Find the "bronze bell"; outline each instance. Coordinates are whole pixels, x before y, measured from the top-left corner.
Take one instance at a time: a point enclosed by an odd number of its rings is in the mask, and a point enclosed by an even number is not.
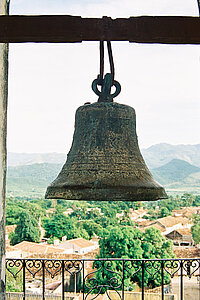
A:
[[[86,104],[77,109],[75,121],[75,130],[72,145],[68,155],[67,160],[58,176],[48,188],[45,197],[46,198],[86,200],[106,200],[145,201],[158,200],[156,199],[167,198],[165,191],[153,178],[144,161],[139,149],[136,131],[136,121],[135,110],[129,106],[112,102],[97,102],[92,104]]]
[[[145,201],[155,200],[163,198],[167,198],[165,191],[153,178],[144,161],[139,149],[136,131],[136,121],[135,110],[131,107],[123,104],[113,103],[113,98],[117,96],[121,90],[120,84],[114,80],[114,66],[112,54],[111,43],[107,40],[107,44],[111,73],[107,73],[103,78],[104,68],[104,41],[100,41],[100,73],[92,84],[92,89],[99,97],[98,103],[86,104],[77,109],[75,121],[75,130],[72,145],[68,155],[67,160],[58,176],[48,188],[45,197],[46,198],[82,200],[103,200]],[[111,95],[111,89],[113,85],[116,91]],[[101,90],[97,89],[100,85]]]

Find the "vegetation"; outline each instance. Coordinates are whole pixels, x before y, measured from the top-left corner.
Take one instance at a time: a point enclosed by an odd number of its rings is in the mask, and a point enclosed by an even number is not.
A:
[[[6,204],[6,225],[13,225],[17,224],[19,220],[19,216],[23,213],[28,212],[31,216],[37,220],[39,220],[40,217],[44,217],[46,213],[46,209],[51,206],[51,201],[47,200],[37,199],[33,200],[17,198],[8,198]]]
[[[173,196],[169,196],[169,198],[153,202],[144,202],[142,206],[148,209],[148,213],[144,218],[151,220],[152,220],[164,217],[171,215],[172,210],[180,209],[184,207],[199,206],[200,206],[200,196],[198,195],[194,195],[189,193],[185,193],[181,196],[178,195],[174,197]]]
[[[7,195],[10,196],[14,194],[14,196],[22,196],[23,194],[30,197],[43,197],[45,192],[46,188],[49,184],[56,176],[59,172],[61,168],[61,164],[49,163],[37,163],[35,164],[18,166],[14,167],[8,167],[7,180]]]
[[[200,172],[200,168],[193,165],[183,160],[178,159],[174,159],[172,160],[166,164],[160,167],[153,169],[152,172],[155,177],[160,183],[165,185],[168,184],[175,182],[180,182],[182,181],[191,174]]]
[[[139,230],[130,226],[120,227],[110,227],[103,231],[103,236],[100,241],[100,253],[98,257],[113,258],[147,259],[174,258],[173,249],[173,245],[172,241],[166,239],[161,235],[160,231],[154,228],[149,228],[143,233]],[[122,267],[121,262],[114,261],[116,262],[110,264],[110,268],[106,266],[104,272],[104,277],[97,272],[96,278],[100,281],[102,285],[106,285],[106,282],[110,280],[113,276],[113,271],[120,275],[118,279],[120,280],[120,276],[122,276]],[[140,267],[140,262],[133,265],[129,265],[130,269],[135,275],[130,278],[129,274],[126,272],[124,273],[125,279],[125,289],[134,288],[134,283],[138,283],[141,288],[142,281],[142,272],[136,272],[136,269]],[[153,278],[145,269],[145,280],[144,285],[153,288],[161,285],[161,276],[158,272]],[[168,284],[170,281],[170,277],[165,273],[164,280],[164,284]],[[154,267],[157,267],[152,264],[152,273]],[[108,271],[111,270],[112,272]]]
[[[9,292],[22,292],[23,290],[23,283],[22,272],[16,273],[20,270],[16,267],[11,267],[10,270],[13,274],[17,274],[17,276],[13,276],[7,269],[6,272],[6,291]]]
[[[199,244],[200,242],[200,222],[197,223],[193,225],[195,226],[192,226],[192,232],[193,238],[195,242],[195,244]]]
[[[195,242],[195,244],[199,244],[200,242],[200,217],[199,215],[195,215],[194,214],[193,219],[194,224],[191,229],[193,238]]]
[[[7,224],[17,224],[15,231],[10,238],[13,245],[24,240],[38,242],[40,235],[38,225],[40,218],[50,244],[55,239],[60,239],[64,236],[68,239],[82,237],[89,240],[95,235],[100,237],[100,252],[98,257],[114,258],[153,259],[170,258],[174,258],[172,241],[166,239],[161,235],[160,231],[154,228],[149,228],[144,233],[135,227],[138,226],[129,218],[130,209],[138,209],[142,206],[148,210],[146,218],[150,219],[161,218],[170,215],[172,210],[190,206],[200,206],[200,196],[186,193],[181,196],[171,196],[167,199],[153,202],[145,202],[141,203],[133,202],[106,202],[96,201],[86,202],[76,201],[54,200],[11,198],[7,199]],[[139,266],[136,264],[129,266],[135,275],[131,277],[125,274],[125,290],[132,290],[136,282],[141,287],[141,272],[136,272]],[[145,280],[144,285],[153,288],[161,284],[161,276],[159,272],[153,278],[145,269]],[[200,217],[196,215],[194,218],[194,225],[192,228],[193,237],[196,243],[200,243]],[[111,279],[112,273],[105,267],[105,272],[96,273],[97,278],[102,284],[106,284],[106,281]],[[120,262],[113,262],[108,269],[115,273],[119,281],[122,274],[122,266]],[[168,284],[170,279],[166,273],[164,279],[164,284]],[[67,215],[67,208],[72,208],[71,213]],[[10,278],[10,291],[14,282]],[[152,265],[150,273],[153,271],[156,266]],[[121,215],[118,219],[116,216],[117,213]]]
[[[38,221],[32,216],[27,212],[25,211],[26,212],[21,212],[19,215],[19,219],[17,225],[16,229],[15,227],[15,232],[10,236],[11,238],[11,245],[14,245],[23,241],[39,242],[40,240],[41,233],[38,225]]]
[[[36,234],[37,238],[32,238],[32,227],[37,228],[40,218],[46,231],[46,237],[52,240],[57,239],[61,239],[63,235],[68,239],[80,237],[88,239],[95,235],[102,237],[103,230],[112,227],[118,227],[120,228],[130,226],[135,227],[137,224],[130,220],[129,213],[130,209],[138,209],[143,205],[144,208],[148,209],[148,214],[143,217],[151,220],[171,215],[171,211],[182,207],[193,206],[200,206],[200,195],[195,195],[186,193],[181,196],[169,196],[169,198],[158,201],[146,202],[141,203],[137,202],[115,201],[111,202],[103,201],[90,201],[90,202],[58,200],[51,200],[23,198],[7,198],[6,217],[6,225],[12,225],[17,224],[16,233],[12,235],[12,244],[16,243],[26,237],[26,240],[34,241],[38,241],[38,234]],[[67,216],[63,213],[69,208],[73,208],[73,212]],[[198,224],[197,220],[192,232],[198,232]],[[116,218],[117,213],[121,214],[121,218]],[[24,228],[21,232],[20,226]]]
[[[43,223],[47,238],[56,238],[61,239],[65,235],[67,239],[71,239],[81,237],[89,240],[89,236],[87,232],[84,228],[79,228],[79,230],[77,230],[77,220],[74,218],[66,217],[64,214],[60,213],[56,213],[55,215],[50,218],[45,218]]]

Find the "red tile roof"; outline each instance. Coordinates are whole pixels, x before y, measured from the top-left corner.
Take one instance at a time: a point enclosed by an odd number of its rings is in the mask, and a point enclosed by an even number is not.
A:
[[[63,249],[58,248],[47,244],[41,244],[25,241],[24,241],[12,247],[18,250],[22,250],[24,252],[32,254],[35,253],[43,254],[50,253],[63,253]]]
[[[70,245],[71,246],[72,244],[78,246],[76,247],[84,248],[93,247],[94,245],[95,244],[90,241],[86,240],[82,238],[78,238],[74,239],[68,240],[59,244],[59,248],[60,247],[64,248],[66,246],[68,249]]]

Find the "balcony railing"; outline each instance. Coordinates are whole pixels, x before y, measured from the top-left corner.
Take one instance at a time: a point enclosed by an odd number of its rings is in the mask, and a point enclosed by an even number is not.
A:
[[[188,299],[192,300],[196,299],[200,299],[200,293],[198,298],[192,296],[184,298],[184,281],[196,277],[197,289],[199,289],[198,282],[200,275],[200,259],[170,259],[148,260],[126,259],[76,259],[72,260],[52,259],[27,259],[6,259],[7,279],[21,282],[21,291],[22,299],[29,299],[28,295],[35,292],[33,286],[37,280],[38,287],[37,294],[40,294],[40,299],[50,299],[49,291],[53,291],[55,287],[60,286],[59,297],[54,299],[66,299],[67,292],[79,293],[83,300],[94,299],[100,295],[106,293],[109,299],[124,300],[127,294],[133,289],[132,295],[134,292],[134,283],[139,287],[140,300],[148,299]],[[171,287],[171,283],[175,278],[179,285],[178,295],[169,297]],[[155,290],[156,285],[159,294],[159,298],[146,298],[146,295]]]

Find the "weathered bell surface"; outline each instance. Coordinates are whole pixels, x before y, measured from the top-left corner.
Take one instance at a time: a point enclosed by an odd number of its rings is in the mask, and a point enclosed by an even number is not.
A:
[[[145,201],[156,200],[162,198],[167,198],[165,191],[153,178],[145,163],[138,146],[138,142],[136,132],[136,122],[135,111],[132,107],[112,102],[108,103],[104,102],[87,104],[78,108],[76,113],[75,130],[72,145],[66,161],[59,175],[47,189],[45,197],[50,199],[54,198],[84,200],[108,200]]]

